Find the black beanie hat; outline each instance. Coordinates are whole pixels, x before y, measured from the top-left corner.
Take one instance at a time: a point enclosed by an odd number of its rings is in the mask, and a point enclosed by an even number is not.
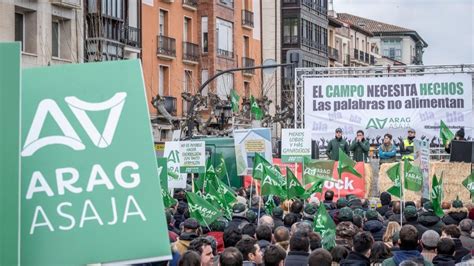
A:
[[[456,132],[456,136],[460,136],[459,137],[464,139],[465,135],[465,132],[463,127],[462,127]]]

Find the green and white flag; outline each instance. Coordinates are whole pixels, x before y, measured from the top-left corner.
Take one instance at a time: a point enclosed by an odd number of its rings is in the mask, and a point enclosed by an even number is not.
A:
[[[444,213],[442,209],[441,205],[444,195],[443,191],[442,176],[442,174],[438,181],[435,174],[433,177],[432,184],[431,199],[433,206],[434,211],[436,215],[440,217],[444,216]]]
[[[177,203],[177,200],[172,197],[168,190],[161,188],[162,193],[163,197],[163,201],[164,205],[165,208],[169,208]]]
[[[218,188],[217,186],[217,191],[222,197],[226,203],[227,205],[231,205],[233,203],[237,201],[236,194],[232,189],[233,188],[228,187],[225,183],[218,179],[217,178]]]
[[[276,173],[269,168],[268,167],[264,167],[263,175],[261,183],[261,194],[264,195],[276,195],[285,197],[283,187],[282,189],[281,182],[282,178],[276,174],[278,173]]]
[[[329,180],[333,179],[333,173],[334,165],[335,161],[331,160],[313,160],[305,157],[304,161],[303,182],[304,184],[308,184],[319,181],[320,179]]]
[[[273,172],[277,172],[278,170],[271,165],[265,158],[258,153],[255,153],[255,155],[253,161],[253,168],[252,177],[257,180],[261,180],[263,176],[265,166],[266,167],[272,169]]]
[[[286,171],[287,175],[286,180],[286,189],[287,199],[302,198],[305,193],[305,189],[303,188],[298,180],[294,174],[290,169],[291,168],[286,167]]]
[[[213,222],[220,217],[222,217],[222,213],[215,207],[207,201],[201,197],[191,192],[186,193],[187,200],[189,207],[190,216],[195,219],[203,226],[209,226]]]
[[[357,172],[357,170],[353,167],[357,164],[351,159],[350,159],[348,155],[339,148],[339,155],[338,168],[339,180],[341,177],[342,173],[347,172],[352,174],[360,178],[362,178],[361,174]]]
[[[404,165],[404,188],[413,191],[417,192],[422,190],[423,184],[423,175],[421,171],[420,167],[416,166],[412,164],[406,159],[405,158]]]
[[[320,204],[317,212],[314,218],[313,229],[316,232],[320,233],[323,240],[322,243],[324,248],[328,250],[332,249],[336,245],[335,240],[336,226],[329,214],[328,214],[324,204]]]
[[[273,210],[276,206],[274,201],[273,199],[273,195],[269,195],[267,200],[264,205],[264,207],[266,214],[271,215],[272,215]]]
[[[448,146],[452,139],[454,139],[454,135],[451,130],[447,127],[445,123],[441,120],[440,123],[440,137],[444,146]]]
[[[216,153],[217,159],[217,164],[215,168],[215,172],[218,177],[218,178],[222,179],[225,177],[227,177],[228,173],[224,157],[222,153],[218,153],[217,155]]]
[[[393,181],[394,185],[387,190],[387,192],[396,197],[401,198],[402,196],[401,178],[400,175],[400,163],[396,163],[396,164],[389,168],[386,173],[389,178]]]
[[[474,173],[471,173],[462,183],[465,188],[470,192],[472,198],[474,195]]]
[[[263,117],[263,111],[262,111],[254,97],[255,96],[251,96],[250,99],[251,108],[251,112],[254,116],[255,120],[261,120]]]
[[[235,89],[232,89],[231,92],[231,107],[233,112],[238,112],[239,110],[239,103],[240,97]]]

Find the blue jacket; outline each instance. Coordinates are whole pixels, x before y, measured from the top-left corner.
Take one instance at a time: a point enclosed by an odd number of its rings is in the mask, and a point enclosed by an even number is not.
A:
[[[396,152],[396,146],[392,144],[389,145],[391,146],[385,146],[385,144],[383,144],[379,146],[379,153],[380,163],[384,163],[395,162]]]

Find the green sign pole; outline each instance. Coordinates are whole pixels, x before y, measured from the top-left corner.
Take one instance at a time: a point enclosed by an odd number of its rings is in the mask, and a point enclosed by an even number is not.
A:
[[[20,95],[21,91],[20,84],[20,43],[0,43],[0,122],[2,126],[0,133],[0,215],[0,265],[15,265],[19,264],[18,259],[19,231],[19,188],[20,172],[19,168],[20,132]]]
[[[171,259],[171,257],[157,164],[150,125],[141,67],[138,60],[68,65],[24,70],[23,75],[21,177],[21,265],[80,265],[96,263],[119,262],[127,264]]]

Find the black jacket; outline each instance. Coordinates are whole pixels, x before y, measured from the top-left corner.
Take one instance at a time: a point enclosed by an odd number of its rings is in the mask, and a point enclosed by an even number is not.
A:
[[[467,218],[467,212],[461,211],[459,212],[450,212],[446,215],[444,216],[442,220],[445,225],[449,225],[453,224],[455,225],[459,225],[459,222],[466,218]]]
[[[231,227],[241,229],[244,225],[249,223],[249,221],[246,217],[234,216],[233,216],[231,222],[230,220],[228,224],[228,228]]]
[[[349,146],[346,140],[342,138],[339,139],[335,138],[329,142],[326,150],[326,154],[327,154],[329,159],[332,160],[338,161],[339,159],[339,148],[348,155],[349,155]]]
[[[370,259],[361,254],[351,251],[348,256],[344,259],[340,261],[340,266],[370,266]]]
[[[383,223],[377,220],[370,220],[366,222],[365,221],[363,228],[363,230],[371,233],[375,241],[383,241],[383,236],[385,232],[385,229]]]
[[[432,262],[434,265],[447,266],[455,266],[455,260],[453,256],[445,255],[438,255],[434,257]]]
[[[428,212],[421,213],[418,218],[418,223],[426,227],[427,229],[436,231],[437,233],[441,235],[441,230],[444,224],[443,223],[439,217],[432,211],[426,211]]]
[[[336,205],[333,201],[325,200],[323,202],[327,210],[331,210],[336,209]]]
[[[381,216],[385,216],[386,213],[390,210],[391,210],[390,206],[388,205],[382,205],[382,206],[376,209],[376,210]]]
[[[424,226],[417,222],[419,221],[415,220],[412,220],[408,221],[408,219],[405,224],[404,222],[404,225],[407,224],[414,226],[417,229],[418,233],[418,239],[422,239],[421,238],[424,232],[426,232],[428,229]]]
[[[276,227],[284,226],[284,221],[283,223],[282,219],[274,217],[273,216],[274,225],[274,229],[278,228]]]
[[[300,251],[290,251],[286,257],[284,265],[287,266],[304,266],[308,265],[308,260],[309,254],[308,252]]]
[[[461,241],[459,238],[452,238],[455,244],[455,249],[454,258],[456,262],[457,263],[461,262],[462,258],[470,253],[470,251],[462,246],[462,242]]]

